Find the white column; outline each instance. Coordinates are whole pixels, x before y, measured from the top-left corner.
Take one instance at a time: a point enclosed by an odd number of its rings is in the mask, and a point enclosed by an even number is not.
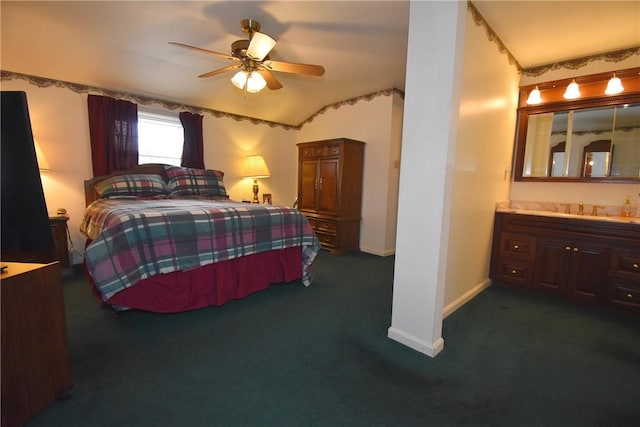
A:
[[[411,1],[402,145],[392,320],[387,334],[390,338],[432,357],[443,349],[444,342],[441,336],[444,288],[446,268],[453,168],[459,111],[461,75],[466,14],[466,2],[450,1],[429,2]]]

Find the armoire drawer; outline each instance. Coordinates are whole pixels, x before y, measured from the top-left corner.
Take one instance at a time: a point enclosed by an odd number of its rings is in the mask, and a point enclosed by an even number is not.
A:
[[[334,234],[336,234],[337,230],[338,227],[336,222],[319,219],[316,219],[314,228],[319,232]]]

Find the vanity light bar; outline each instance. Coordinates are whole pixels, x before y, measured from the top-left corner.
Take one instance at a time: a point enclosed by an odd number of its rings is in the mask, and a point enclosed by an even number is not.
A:
[[[521,86],[521,102],[525,102],[522,106],[528,105],[533,106],[543,103],[556,102],[564,102],[581,99],[633,93],[640,92],[640,67],[625,70],[584,76],[568,79],[548,82],[525,86]]]

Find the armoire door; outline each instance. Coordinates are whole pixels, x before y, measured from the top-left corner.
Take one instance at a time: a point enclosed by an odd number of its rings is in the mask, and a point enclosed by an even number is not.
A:
[[[313,160],[311,161],[303,161],[301,164],[301,170],[299,204],[299,209],[305,209],[316,210],[316,189],[318,185],[317,164],[317,160]]]
[[[318,212],[336,215],[338,214],[339,180],[339,159],[323,159],[319,161],[318,203],[317,208]]]

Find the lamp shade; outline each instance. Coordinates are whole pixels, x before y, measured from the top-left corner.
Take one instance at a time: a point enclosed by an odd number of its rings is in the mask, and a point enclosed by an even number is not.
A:
[[[538,104],[542,102],[540,90],[539,89],[537,85],[530,93],[528,98],[526,102],[527,104],[532,105]]]
[[[247,50],[247,55],[254,60],[258,61],[262,61],[268,54],[275,45],[276,41],[265,33],[254,32],[251,38],[251,41]]]
[[[604,94],[611,95],[620,93],[624,91],[624,88],[621,83],[621,81],[617,76],[616,78],[615,73],[612,78],[609,81],[607,87]]]
[[[258,178],[265,178],[270,176],[270,172],[262,156],[258,155],[252,155],[246,157],[244,162],[243,169],[243,174],[245,177]]]
[[[243,89],[247,80],[247,73],[244,71],[239,71],[232,77],[231,82],[239,89]]]
[[[262,90],[266,86],[266,82],[260,73],[253,71],[248,72],[243,70],[235,74],[231,80],[234,85],[235,86],[240,89],[245,89],[245,84],[247,92],[252,93],[256,93]]]
[[[575,80],[575,78],[567,87],[567,88],[563,96],[567,99],[575,99],[581,96],[580,92],[579,87]]]
[[[42,151],[37,141],[35,140],[34,139],[34,144],[37,161],[38,165],[38,169],[41,171],[50,171],[50,167],[47,160]]]

